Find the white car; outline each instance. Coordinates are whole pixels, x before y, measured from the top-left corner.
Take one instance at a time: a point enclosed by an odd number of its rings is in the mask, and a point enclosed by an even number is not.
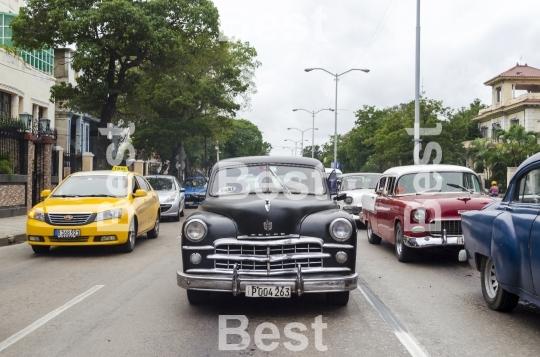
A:
[[[344,201],[338,201],[339,208],[351,214],[354,220],[358,223],[363,223],[362,214],[362,196],[368,192],[374,192],[375,187],[381,175],[378,173],[352,173],[348,174],[343,174],[339,179],[339,192],[348,195]]]
[[[181,187],[178,181],[174,176],[166,175],[150,175],[145,177],[147,180],[158,194],[161,208],[161,218],[171,218],[175,221],[179,221],[184,215],[185,203],[185,188]]]

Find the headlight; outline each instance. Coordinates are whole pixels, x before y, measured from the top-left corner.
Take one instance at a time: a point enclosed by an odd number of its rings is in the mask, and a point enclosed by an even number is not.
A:
[[[45,214],[42,212],[38,210],[33,209],[31,210],[30,210],[28,214],[28,218],[41,221],[45,221]]]
[[[345,200],[344,200],[346,204],[351,204],[353,202],[353,198],[349,196],[347,196]]]
[[[169,197],[164,201],[162,202],[165,203],[171,203],[176,201],[178,196],[178,194],[176,193],[174,194]]]
[[[117,209],[109,210],[97,213],[95,220],[96,222],[115,218],[117,219],[122,217],[122,210],[123,209],[119,208]]]
[[[207,231],[207,226],[202,220],[196,219],[192,219],[185,225],[184,232],[187,239],[193,242],[198,242],[205,238]]]
[[[426,217],[426,213],[425,209],[421,208],[413,210],[412,217],[414,221],[419,222],[425,222]]]
[[[343,218],[338,218],[333,221],[330,225],[330,233],[333,238],[337,241],[342,242],[350,238],[352,234],[353,228],[350,222]]]

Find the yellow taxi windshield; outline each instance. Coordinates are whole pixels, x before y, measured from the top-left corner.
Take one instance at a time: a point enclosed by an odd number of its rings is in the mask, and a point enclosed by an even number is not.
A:
[[[55,191],[51,197],[123,197],[127,196],[127,177],[118,175],[87,175],[85,176],[72,176],[65,180]]]

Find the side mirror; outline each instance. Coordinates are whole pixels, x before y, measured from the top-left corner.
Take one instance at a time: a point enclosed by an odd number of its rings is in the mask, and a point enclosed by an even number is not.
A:
[[[377,190],[376,193],[378,195],[380,195],[384,192],[381,190]]]
[[[337,195],[334,199],[336,201],[341,201],[346,199],[347,195],[346,193],[341,193]]]
[[[51,190],[44,190],[42,191],[41,191],[40,195],[42,198],[46,198],[51,194]]]
[[[133,196],[136,198],[143,197],[147,196],[147,192],[146,190],[138,189]]]
[[[181,187],[183,188],[180,188],[180,192],[182,193],[185,192],[185,188]]]

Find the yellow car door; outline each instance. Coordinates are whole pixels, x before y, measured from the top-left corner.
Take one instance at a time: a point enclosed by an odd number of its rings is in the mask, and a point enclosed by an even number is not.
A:
[[[145,211],[147,197],[134,197],[137,190],[141,189],[134,175],[131,178],[131,193],[133,201],[133,206],[135,213],[137,217],[138,227],[137,232],[139,234],[148,230],[148,217],[144,215],[148,213]]]
[[[140,189],[145,190],[147,194],[144,198],[143,208],[142,206],[143,211],[142,216],[144,217],[145,225],[145,231],[153,228],[155,223],[157,211],[153,209],[155,205],[155,200],[154,193],[151,188],[151,187],[142,176],[138,175],[134,175],[136,179]]]

